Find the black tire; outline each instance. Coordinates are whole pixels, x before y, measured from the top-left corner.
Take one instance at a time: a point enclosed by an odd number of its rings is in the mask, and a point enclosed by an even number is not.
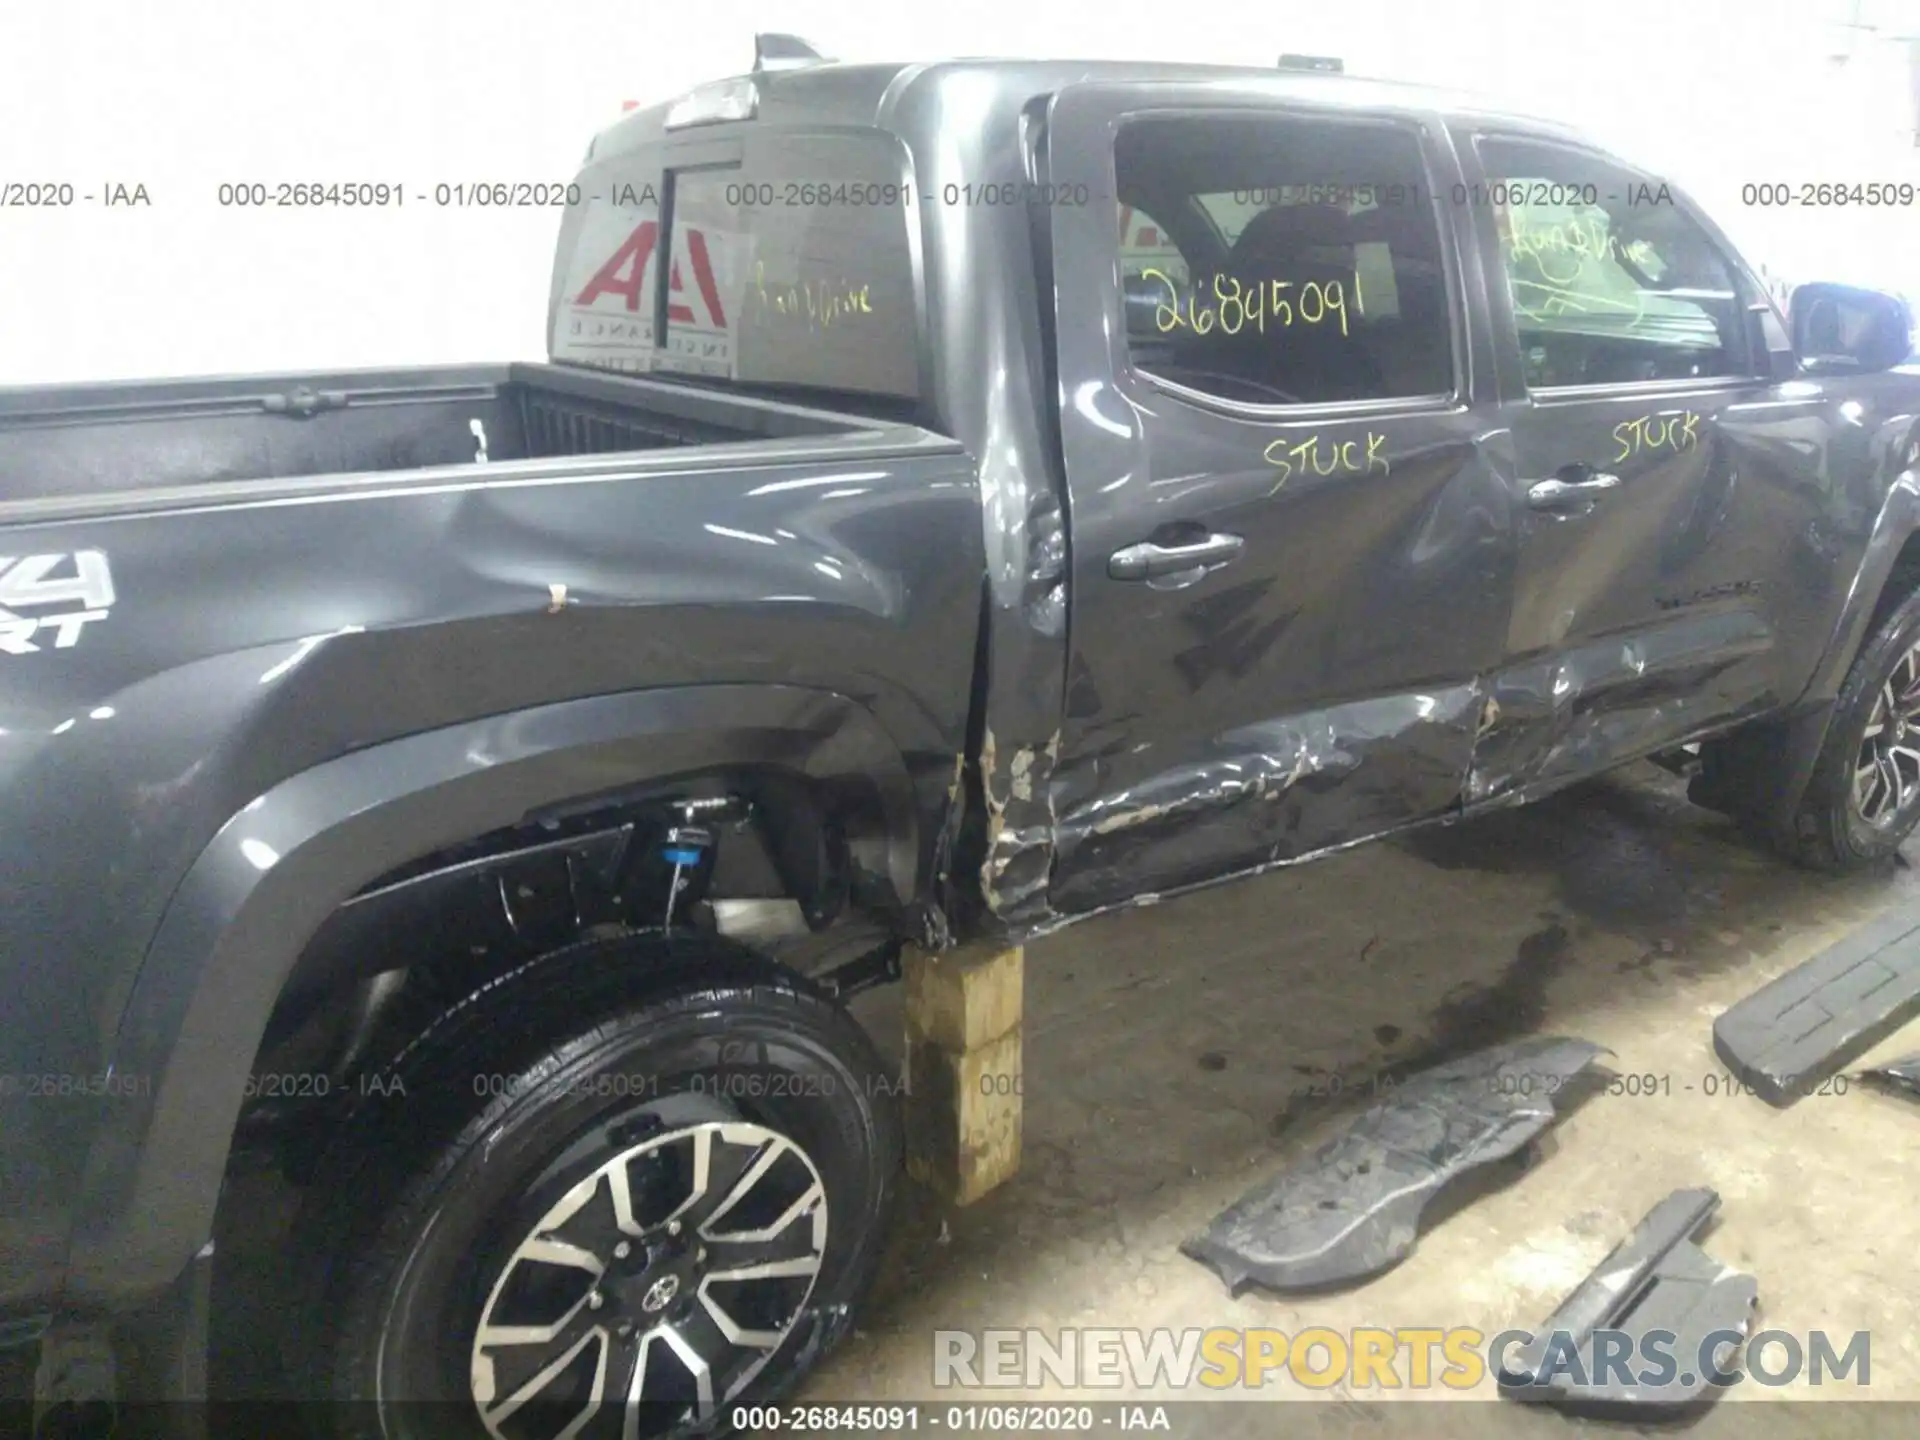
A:
[[[1836,873],[1870,868],[1888,862],[1920,820],[1920,761],[1894,757],[1905,798],[1884,816],[1869,817],[1855,788],[1856,769],[1883,690],[1900,675],[1920,674],[1920,662],[1909,661],[1920,641],[1920,593],[1915,593],[1888,614],[1856,657],[1838,694],[1818,760],[1788,836],[1780,837],[1791,858],[1813,868]],[[1916,753],[1920,755],[1920,729],[1914,730]]]
[[[489,1436],[474,1388],[493,1383],[495,1411],[582,1333],[587,1347],[543,1391],[554,1433],[566,1425],[568,1385],[588,1382],[604,1344],[607,1405],[583,1433],[621,1433],[617,1384],[637,1353],[648,1366],[640,1435],[728,1433],[733,1408],[785,1395],[841,1337],[876,1272],[894,1196],[902,1146],[892,1084],[859,1025],[807,981],[725,940],[632,935],[573,944],[493,980],[445,1013],[378,1075],[366,1078],[304,1201],[294,1244],[302,1296],[285,1350],[289,1377],[335,1437]],[[681,1412],[694,1376],[662,1325],[703,1355],[712,1370],[713,1412],[704,1420]],[[484,1310],[495,1338],[573,1316],[552,1346],[478,1340]],[[670,1225],[704,1145],[713,1195]],[[765,1265],[791,1272],[750,1281],[714,1279],[724,1269]],[[713,1201],[773,1155],[731,1211]],[[733,1343],[718,1325],[721,1314],[753,1343]],[[576,1245],[606,1266],[597,1276],[576,1258]],[[629,1225],[620,1225],[616,1189],[628,1192]],[[771,1240],[737,1238],[775,1226]],[[565,1240],[560,1252],[533,1235]],[[554,1222],[584,1192],[586,1203]]]

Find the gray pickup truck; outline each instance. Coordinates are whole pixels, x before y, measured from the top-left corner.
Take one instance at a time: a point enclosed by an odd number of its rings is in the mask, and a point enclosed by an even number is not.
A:
[[[270,1152],[300,1193],[278,1316],[288,1389],[321,1434],[674,1434],[728,1425],[737,1406],[785,1394],[844,1333],[876,1266],[902,1151],[891,1080],[843,1001],[895,972],[902,946],[1030,937],[1088,915],[1535,797],[1640,756],[1689,767],[1694,796],[1793,858],[1835,870],[1884,860],[1920,816],[1920,391],[1904,304],[1862,289],[1805,285],[1784,318],[1722,234],[1671,186],[1561,131],[1440,94],[1332,75],[1103,63],[830,64],[770,43],[752,72],[632,114],[596,138],[561,210],[546,362],[0,390],[0,1344],[37,1347],[41,1408],[199,1389],[217,1229],[236,1157]]]

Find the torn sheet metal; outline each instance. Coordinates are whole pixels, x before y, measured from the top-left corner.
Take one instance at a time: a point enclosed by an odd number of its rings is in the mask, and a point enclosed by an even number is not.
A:
[[[1859,1078],[1886,1090],[1896,1091],[1915,1099],[1920,1099],[1920,1053],[1861,1070]]]
[[[1507,1352],[1497,1379],[1503,1394],[1519,1399],[1582,1405],[1686,1405],[1719,1392],[1710,1369],[1724,1377],[1748,1333],[1757,1300],[1756,1278],[1715,1261],[1692,1241],[1719,1207],[1719,1195],[1709,1188],[1680,1189],[1663,1199],[1552,1314],[1531,1340]]]
[[[986,815],[986,843],[980,869],[981,892],[992,912],[1005,920],[1043,915],[1054,856],[1055,820],[1048,781],[1058,757],[1061,733],[1056,729],[1046,745],[1002,748],[989,727],[981,745],[980,770]]]
[[[1714,1050],[1736,1076],[1771,1104],[1784,1107],[1805,1095],[1920,1012],[1920,902],[1900,906],[1855,931],[1723,1012],[1713,1023]]]
[[[1203,1235],[1182,1245],[1183,1252],[1217,1272],[1235,1296],[1254,1283],[1278,1290],[1313,1288],[1366,1277],[1402,1261],[1415,1248],[1421,1212],[1445,1183],[1467,1171],[1514,1154],[1555,1120],[1555,1096],[1602,1052],[1601,1047],[1574,1037],[1536,1037],[1472,1055],[1407,1078],[1389,1098],[1366,1110],[1342,1133],[1256,1187],[1218,1217]]]
[[[1070,597],[1067,512],[1056,473],[1053,405],[1036,406],[1034,396],[1051,394],[1049,343],[1038,327],[994,324],[974,293],[978,275],[993,273],[1018,289],[1033,264],[1031,221],[1014,207],[949,207],[923,235],[928,313],[971,317],[984,322],[944,326],[937,364],[944,422],[974,458],[984,560],[983,649],[972,699],[989,731],[978,763],[988,805],[986,855],[967,855],[990,919],[1013,929],[1047,918],[1055,830],[1049,787],[1064,706]],[[952,100],[937,86],[909,86],[892,91],[893,124],[934,127],[959,149],[952,160],[964,174],[973,157],[1015,142],[999,121],[959,141],[939,117]],[[1026,767],[1017,788],[1010,768],[1023,755]]]

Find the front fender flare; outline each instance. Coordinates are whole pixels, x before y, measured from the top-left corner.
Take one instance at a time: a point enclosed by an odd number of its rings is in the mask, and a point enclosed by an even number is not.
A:
[[[1895,477],[1875,517],[1851,585],[1806,687],[1786,715],[1747,726],[1721,740],[1748,790],[1742,809],[1789,851],[1794,846],[1798,812],[1826,741],[1834,701],[1856,656],[1869,637],[1869,632],[1905,545],[1920,529],[1920,473],[1906,468]]]
[[[896,746],[867,709],[838,694],[785,685],[717,685],[626,692],[552,704],[423,732],[338,757],[280,782],[229,819],[196,860],[171,899],[134,981],[108,1056],[112,1074],[128,1078],[135,1095],[107,1106],[87,1160],[65,1286],[69,1306],[115,1308],[164,1288],[208,1241],[231,1141],[254,1056],[279,994],[304,947],[335,907],[377,876],[422,854],[519,821],[542,806],[702,770],[750,765],[870,787],[884,821],[887,877],[909,899],[918,885],[920,818],[909,768]]]
[[[1920,474],[1908,468],[1896,476],[1874,521],[1856,575],[1806,693],[1811,699],[1830,700],[1835,697],[1853,660],[1868,637],[1868,630],[1895,566],[1908,540],[1920,529]]]

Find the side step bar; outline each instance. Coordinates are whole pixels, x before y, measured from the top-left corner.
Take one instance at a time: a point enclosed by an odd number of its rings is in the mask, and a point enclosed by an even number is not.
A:
[[[1657,1204],[1626,1239],[1562,1303],[1532,1339],[1510,1352],[1497,1379],[1504,1394],[1516,1399],[1597,1406],[1688,1405],[1709,1397],[1732,1376],[1727,1366],[1749,1329],[1757,1299],[1757,1281],[1712,1259],[1692,1241],[1719,1207],[1719,1195],[1709,1188],[1677,1190]],[[1645,1369],[1655,1339],[1665,1342],[1672,1370],[1650,1378]]]
[[[1920,902],[1899,907],[1859,929],[1722,1013],[1713,1025],[1715,1050],[1733,1073],[1769,1103],[1784,1107],[1801,1097],[1920,1012]]]

